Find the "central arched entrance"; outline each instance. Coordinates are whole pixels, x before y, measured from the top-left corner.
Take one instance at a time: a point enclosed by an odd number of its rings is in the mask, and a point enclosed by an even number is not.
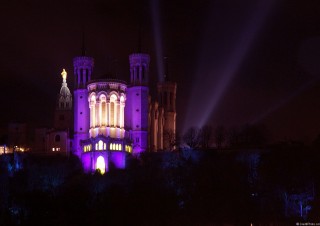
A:
[[[100,156],[97,158],[96,165],[96,170],[99,169],[101,174],[104,174],[105,172],[106,167],[104,158],[102,157],[104,156]]]

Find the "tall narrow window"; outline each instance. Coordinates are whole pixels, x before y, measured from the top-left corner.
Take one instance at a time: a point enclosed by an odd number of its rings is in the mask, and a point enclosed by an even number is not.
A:
[[[86,80],[88,83],[89,79],[89,71],[90,70],[86,69]]]
[[[107,122],[106,116],[107,117],[106,111],[107,111],[106,101],[106,97],[103,93],[102,96],[101,94],[99,98],[100,100],[100,113],[99,111],[100,123],[103,126],[105,126]]]
[[[101,139],[98,143],[99,149],[98,147],[99,150],[103,150],[103,141]]]
[[[101,123],[104,127],[106,124],[106,103],[104,100],[101,104]]]
[[[145,76],[145,69],[142,65],[142,79],[144,82]]]
[[[83,69],[80,69],[80,83],[82,86],[83,82]]]
[[[115,127],[116,125],[117,120],[116,115],[117,112],[116,105],[117,96],[113,94],[110,97],[110,125],[111,127]]]
[[[136,72],[137,77],[137,81],[139,81],[139,72],[140,74],[139,68],[136,68],[137,74]]]

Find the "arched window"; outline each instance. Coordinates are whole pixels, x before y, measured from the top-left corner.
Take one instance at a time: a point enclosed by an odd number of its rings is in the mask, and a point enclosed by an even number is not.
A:
[[[116,150],[115,144],[113,142],[112,146],[112,150]]]
[[[100,170],[100,173],[103,174],[105,173],[106,166],[105,165],[105,161],[103,157],[104,156],[100,156],[97,158],[96,165],[96,170]]]
[[[56,135],[55,138],[55,142],[60,142],[60,139],[61,141],[60,135]]]
[[[119,150],[122,150],[122,146],[123,145],[119,144]]]
[[[99,150],[103,150],[103,141],[101,139],[98,143],[98,148]]]
[[[109,149],[112,150],[113,150],[112,147],[112,143],[110,143]]]
[[[116,104],[117,96],[114,94],[113,93],[110,97],[110,125],[111,127],[116,126],[117,119],[116,114],[117,113],[116,110]]]
[[[107,122],[106,117],[107,117],[106,112],[106,102],[104,101],[102,102],[101,103],[101,123],[102,125],[106,125],[106,120]]]
[[[101,112],[100,119],[101,125],[106,125],[107,121],[107,117],[106,110],[107,109],[106,104],[106,96],[102,94],[101,96],[100,94]]]

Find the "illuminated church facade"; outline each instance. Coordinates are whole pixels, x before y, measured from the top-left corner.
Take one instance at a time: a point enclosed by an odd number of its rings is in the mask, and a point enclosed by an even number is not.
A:
[[[79,157],[86,172],[93,172],[99,169],[101,173],[107,172],[112,167],[122,169],[126,168],[126,157],[129,155],[139,156],[140,153],[147,151],[168,150],[172,148],[172,140],[176,133],[176,112],[175,108],[177,83],[167,81],[159,82],[157,86],[157,97],[158,101],[153,101],[149,94],[149,72],[150,58],[148,54],[138,53],[134,53],[129,56],[130,69],[130,83],[118,80],[110,79],[91,80],[94,67],[94,58],[83,55],[74,58],[73,62],[75,78],[73,101],[74,134],[72,152]]]

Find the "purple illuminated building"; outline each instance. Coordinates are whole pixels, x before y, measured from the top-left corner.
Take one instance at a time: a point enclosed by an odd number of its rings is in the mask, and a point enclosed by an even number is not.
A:
[[[175,108],[176,83],[163,82],[158,85],[158,94],[159,102],[153,102],[149,94],[149,88],[148,83],[150,58],[148,54],[138,53],[134,53],[129,56],[130,70],[130,80],[129,84],[123,81],[111,79],[95,80],[91,80],[94,64],[94,59],[86,56],[75,57],[73,61],[75,77],[74,104],[74,152],[81,160],[84,168],[86,172],[92,172],[99,169],[101,173],[106,173],[111,167],[122,169],[126,167],[126,156],[131,154],[137,157],[141,152],[150,151],[156,151],[162,149],[169,149],[169,141],[166,141],[165,131],[175,137],[175,119],[176,115]]]

